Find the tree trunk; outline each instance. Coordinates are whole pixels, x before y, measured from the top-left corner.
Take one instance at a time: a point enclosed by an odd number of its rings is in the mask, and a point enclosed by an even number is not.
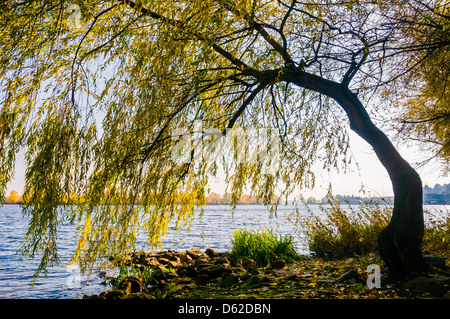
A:
[[[397,280],[401,280],[418,275],[424,272],[427,267],[420,248],[424,230],[422,199],[422,182],[417,172],[402,158],[386,135],[374,125],[364,107],[354,93],[339,83],[333,82],[305,72],[300,71],[285,74],[284,79],[305,88],[319,92],[336,100],[346,113],[350,122],[350,128],[372,146],[379,159],[387,171],[392,182],[394,194],[394,209],[389,225],[380,233],[378,242],[380,254],[390,271],[392,277]]]
[[[401,280],[419,275],[425,271],[427,267],[421,251],[421,243],[424,231],[422,182],[417,172],[404,160],[384,133],[376,127],[370,119],[365,109],[355,94],[346,89],[341,91],[345,98],[338,101],[347,113],[349,117],[351,128],[371,145],[389,175],[393,186],[394,196],[394,209],[389,225],[380,232],[378,240],[380,254],[390,271],[392,278],[396,280]]]

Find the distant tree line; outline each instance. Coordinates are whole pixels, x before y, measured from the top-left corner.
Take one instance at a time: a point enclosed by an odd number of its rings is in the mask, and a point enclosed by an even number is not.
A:
[[[227,193],[223,194],[223,195],[213,192],[211,193],[205,197],[205,202],[207,205],[210,204],[230,204],[231,202],[231,195]],[[263,200],[262,199],[258,199],[249,195],[246,194],[242,194],[239,199],[237,203],[238,204],[242,204],[246,205],[251,204],[262,204]]]
[[[22,203],[22,196],[16,191],[14,190],[10,192],[10,195],[5,197],[5,203],[8,204],[13,204]]]
[[[205,204],[231,204],[231,194],[227,193],[223,194],[219,194],[212,191],[209,195],[205,196]],[[5,196],[4,204],[20,204],[24,202],[23,197],[16,190],[11,191],[9,196]],[[237,203],[238,204],[246,205],[251,204],[263,204],[263,200],[251,196],[246,194],[242,194],[239,199]],[[75,204],[83,202],[83,198],[76,195],[72,195],[68,198],[64,198],[61,202],[61,204],[70,202]],[[134,202],[139,204],[139,199]],[[274,200],[278,199],[275,196]]]
[[[423,187],[424,204],[433,204],[450,205],[450,184],[437,184],[432,188],[427,185]],[[346,203],[354,205],[365,203],[380,203],[393,204],[393,197],[368,197],[364,198],[359,196],[350,195],[352,196],[337,195],[332,198],[334,202],[338,201],[341,203]],[[231,195],[227,193],[223,194],[212,192],[209,195],[205,196],[205,203],[208,205],[213,204],[231,204]],[[246,194],[240,196],[237,204],[245,205],[254,204],[262,204],[263,200],[251,196]],[[23,198],[17,191],[13,190],[10,195],[5,197],[5,204],[18,204],[23,202]],[[307,204],[318,204],[320,203],[325,204],[329,202],[329,197],[324,197],[319,200],[314,197],[308,197]],[[72,196],[69,200],[78,201],[83,200],[77,196]]]
[[[331,201],[334,203],[339,202],[339,203],[355,205],[367,203],[376,203],[393,204],[393,197],[367,197],[365,198],[353,195],[349,196],[339,195],[335,195]],[[307,200],[307,204],[320,204],[318,203],[326,204],[330,202],[330,198],[328,197],[324,197],[319,200],[313,197],[309,197]]]

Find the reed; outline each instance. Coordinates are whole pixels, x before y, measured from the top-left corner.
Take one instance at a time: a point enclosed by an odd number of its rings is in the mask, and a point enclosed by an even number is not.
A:
[[[377,238],[380,231],[388,225],[392,211],[392,207],[388,205],[368,204],[361,204],[356,208],[350,205],[344,209],[337,200],[337,202],[330,202],[328,206],[321,205],[320,208],[323,214],[307,219],[304,226],[307,237],[310,250],[320,257],[330,257],[341,258],[357,256],[367,253],[377,251]]]
[[[378,251],[378,246],[377,241],[380,231],[388,225],[392,214],[393,206],[374,203],[366,203],[358,206],[346,205],[342,205],[337,201],[330,201],[328,205],[321,205],[320,209],[322,212],[321,216],[312,216],[301,224],[307,237],[310,250],[319,257],[325,257],[344,258],[364,255],[364,254]],[[426,225],[422,242],[422,248],[423,252],[448,257],[450,256],[450,217],[447,210],[436,208],[433,218]],[[426,212],[428,216],[431,212]]]

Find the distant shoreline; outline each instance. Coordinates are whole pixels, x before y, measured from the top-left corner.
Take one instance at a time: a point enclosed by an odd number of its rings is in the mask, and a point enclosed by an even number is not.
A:
[[[374,197],[364,198],[352,196],[345,196],[337,195],[333,198],[332,203],[340,202],[338,203],[343,204],[357,205],[366,204],[380,204],[393,205],[394,201],[394,196],[384,197]],[[423,205],[450,205],[450,194],[436,195],[431,196],[427,194],[424,194]],[[317,200],[310,198],[306,200],[306,205],[328,205],[329,203],[328,199],[324,198]],[[257,205],[264,205],[263,201],[259,201],[245,202],[239,201],[236,205],[248,206]],[[229,205],[232,203],[227,201],[221,202],[207,202],[203,206],[218,205]],[[15,202],[4,202],[0,205],[21,205],[25,204],[21,201],[17,201]],[[301,203],[301,200],[296,200],[288,199],[287,201],[288,203],[297,202]],[[283,205],[287,200],[280,200],[279,205]],[[274,204],[272,203],[267,205]]]
[[[432,188],[427,185],[423,186],[423,205],[450,205],[450,184],[437,184]],[[337,194],[332,196],[331,199],[333,203],[338,202],[344,204],[356,205],[367,204],[383,204],[392,205],[394,202],[394,196],[389,196],[363,197],[351,195],[341,195]],[[231,205],[231,197],[229,193],[222,194],[211,192],[205,198],[205,205]],[[239,205],[259,205],[263,204],[263,199],[258,199],[247,194],[242,194],[236,204]],[[18,192],[13,190],[9,196],[5,196],[5,202],[2,204],[23,204],[23,198]],[[311,205],[328,204],[330,199],[327,197],[317,199],[313,197],[303,198],[307,205]],[[287,201],[292,202],[296,201],[303,202],[303,200],[284,199],[284,200],[278,197],[274,197],[270,204],[274,204],[278,199],[282,205],[282,203]],[[68,199],[74,203],[79,203],[83,201],[83,197],[75,195],[70,195]]]
[[[393,197],[392,199],[392,203],[390,198],[386,199],[369,198],[365,198],[358,201],[351,201],[339,200],[340,203],[346,204],[357,205],[362,204],[379,203],[393,204]],[[265,204],[261,202],[257,202],[245,203],[239,202],[235,205],[246,206],[250,206],[263,205]],[[231,202],[222,202],[220,203],[205,203],[203,206],[231,205]],[[0,205],[27,205],[22,202],[4,202]],[[319,204],[326,205],[330,203],[327,201],[323,201],[321,202],[307,202],[308,205],[321,205]],[[292,200],[287,200],[288,204],[295,202],[302,202],[298,200]],[[284,200],[277,205],[284,205],[286,201]],[[59,203],[62,205],[65,203]],[[267,205],[272,205],[272,203]],[[136,203],[137,205],[140,203]]]

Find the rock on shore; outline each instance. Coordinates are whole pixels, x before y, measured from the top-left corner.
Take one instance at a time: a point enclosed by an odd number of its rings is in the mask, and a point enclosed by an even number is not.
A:
[[[270,282],[269,278],[260,273],[255,262],[247,257],[232,258],[229,252],[217,252],[210,248],[202,252],[198,247],[182,252],[169,250],[152,254],[144,252],[138,252],[122,257],[122,264],[140,269],[152,268],[152,282],[144,282],[137,276],[131,276],[123,279],[118,285],[119,289],[108,290],[98,295],[89,296],[85,295],[85,299],[95,298],[110,299],[137,298],[155,298],[155,293],[159,298],[169,286],[173,289],[182,289],[184,285],[191,285],[202,286],[211,283],[218,283],[221,288],[229,288],[234,285],[243,283],[254,286]],[[278,269],[283,268],[286,263],[282,260],[275,260],[273,264]],[[268,272],[272,271],[270,266]]]
[[[108,281],[112,281],[115,288],[104,292],[98,295],[84,296],[85,299],[151,299],[174,298],[210,298],[234,296],[238,298],[248,297],[253,298],[378,298],[450,298],[450,277],[436,274],[416,278],[402,284],[390,283],[386,273],[382,273],[381,289],[371,289],[366,286],[367,272],[367,263],[361,263],[352,257],[344,260],[328,261],[306,257],[302,262],[289,264],[280,259],[272,260],[270,267],[258,267],[254,261],[244,256],[233,256],[227,252],[217,252],[212,249],[206,249],[203,253],[198,247],[182,252],[164,251],[154,254],[143,252],[137,252],[122,257],[119,265],[133,266],[135,270],[131,276],[112,278],[105,271],[98,275]],[[442,274],[447,271],[439,270]]]

